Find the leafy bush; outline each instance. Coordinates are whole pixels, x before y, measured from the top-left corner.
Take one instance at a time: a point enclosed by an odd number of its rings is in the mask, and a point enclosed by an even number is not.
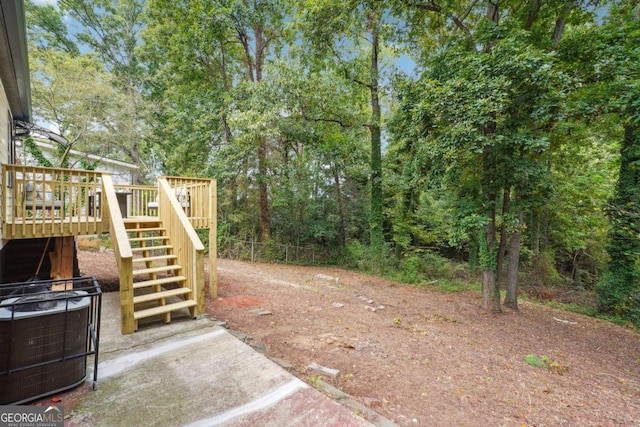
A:
[[[599,297],[601,312],[624,319],[637,327],[640,327],[640,287],[638,275],[633,272],[629,274],[617,274],[612,271],[608,271],[602,277],[597,286]]]
[[[442,279],[451,280],[455,275],[455,269],[451,261],[429,250],[415,249],[414,250],[403,254],[398,267],[400,280],[407,282],[419,284],[426,280]]]
[[[564,280],[557,270],[554,263],[553,254],[551,253],[542,252],[537,255],[532,256],[525,268],[526,268],[525,276],[526,280],[523,284],[525,286],[527,285],[539,287],[553,287],[561,285],[564,281]]]
[[[368,248],[358,241],[350,241],[345,245],[343,262],[345,267],[359,269],[364,270],[365,264],[365,258],[368,252]]]

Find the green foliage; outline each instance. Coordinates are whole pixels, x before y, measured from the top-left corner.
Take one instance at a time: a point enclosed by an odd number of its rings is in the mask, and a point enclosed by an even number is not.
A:
[[[554,153],[562,141],[554,130],[571,116],[566,100],[579,86],[579,82],[556,54],[547,31],[553,27],[554,14],[562,12],[545,3],[534,22],[524,23],[529,17],[516,7],[501,4],[496,6],[501,19],[493,21],[480,19],[476,27],[459,25],[465,35],[452,41],[430,58],[426,70],[416,82],[408,82],[400,87],[400,102],[391,127],[399,160],[404,162],[401,174],[414,189],[436,189],[445,195],[452,212],[448,228],[450,244],[469,249],[472,266],[478,265],[484,272],[495,271],[498,253],[497,239],[502,228],[508,236],[521,228],[526,231],[528,224],[520,224],[515,213],[521,211],[527,215],[543,210],[553,193],[553,181],[550,172]],[[534,229],[536,236],[524,235],[523,244],[540,240],[541,226]],[[483,275],[490,295],[496,295],[489,275]],[[427,176],[414,184],[417,169]],[[507,207],[501,195],[510,194],[511,206]],[[580,14],[580,19],[592,19],[586,14]],[[405,229],[402,241],[408,241]],[[460,13],[447,6],[450,13]]]
[[[544,367],[547,362],[548,362],[548,358],[545,356],[540,357],[536,355],[532,354],[528,354],[525,358],[525,360],[529,365],[539,367]]]
[[[402,276],[402,280],[406,282],[413,283],[421,283],[423,279],[421,265],[422,261],[419,255],[415,254],[406,254],[403,258],[400,263],[400,269]]]
[[[208,254],[210,250],[209,239],[209,230],[207,229],[197,229],[196,232],[200,240],[203,244],[205,249],[205,254]]]
[[[601,311],[607,314],[622,318],[632,323],[637,327],[640,327],[640,276],[637,271],[638,267],[632,272],[625,271],[627,266],[622,266],[616,271],[616,264],[610,264],[608,271],[604,273],[597,286],[601,307]]]
[[[410,91],[417,91],[421,100],[412,109],[416,122],[412,125],[428,131],[431,138],[423,139],[430,149],[428,154],[431,162],[449,166],[443,170],[445,181],[465,188],[468,182],[471,196],[478,193],[473,189],[484,180],[477,178],[477,173],[490,173],[495,191],[499,191],[507,185],[532,186],[529,182],[538,167],[535,162],[528,165],[524,160],[534,160],[548,149],[550,143],[543,133],[536,130],[559,118],[558,104],[562,101],[568,80],[567,76],[554,68],[554,56],[527,45],[526,38],[516,34],[497,42],[493,47],[492,55],[478,54],[462,45],[452,47],[434,58],[434,70],[416,85],[405,88]],[[487,170],[476,170],[478,160],[488,148],[492,149],[491,157],[484,160]],[[487,126],[495,126],[495,130],[487,134]],[[409,94],[408,99],[417,97]]]
[[[367,247],[358,241],[350,241],[345,245],[344,252],[344,256],[341,264],[348,268],[352,268],[362,270],[366,270],[367,264],[367,258],[368,252]]]
[[[63,51],[47,50],[32,48],[30,52],[32,79],[32,95],[34,114],[42,120],[56,124],[60,130],[60,134],[79,149],[95,135],[101,133],[95,128],[106,124],[117,100],[117,96],[112,84],[112,76],[104,70],[103,65],[90,55],[73,56]],[[99,147],[93,147],[93,152],[99,151]]]
[[[126,91],[131,89],[140,84],[142,78],[143,66],[138,56],[139,33],[142,26],[142,16],[147,2],[141,0],[59,0],[59,5],[61,13],[72,16],[81,26],[73,32],[79,43],[89,47],[115,75],[118,85]]]
[[[38,6],[31,0],[25,1],[26,17],[28,24],[28,37],[31,43],[40,48],[46,48],[63,50],[74,56],[80,53],[79,49],[70,37],[69,32],[63,18],[63,14],[57,8],[50,4]]]
[[[487,20],[487,2],[437,2],[439,11],[417,6],[416,2],[258,0],[254,2],[211,0],[177,1],[161,0],[143,1],[61,0],[59,9],[27,3],[33,51],[31,56],[34,112],[39,119],[57,124],[75,148],[140,164],[149,173],[218,178],[218,244],[257,240],[267,213],[271,234],[260,250],[271,260],[283,259],[283,245],[319,245],[334,252],[332,258],[348,267],[371,271],[384,269],[404,281],[444,289],[463,289],[460,270],[437,253],[469,260],[470,271],[495,269],[498,244],[488,244],[484,227],[495,226],[495,236],[522,230],[522,273],[529,283],[592,288],[610,258],[609,271],[598,284],[603,309],[611,316],[635,318],[637,310],[638,232],[637,147],[626,150],[628,157],[619,163],[622,133],[640,123],[638,81],[638,10],[636,2],[611,2],[604,21],[594,21],[589,2],[575,2],[569,16],[565,16],[566,2],[541,2],[535,21],[527,22],[533,3],[498,2],[499,21]],[[419,58],[414,77],[397,73],[393,62],[401,52]],[[560,42],[551,38],[559,17],[566,17],[565,35]],[[511,210],[501,211],[505,189],[511,195]],[[69,32],[65,15],[81,26]],[[378,115],[373,96],[379,96],[381,110]],[[515,220],[524,211],[524,225]],[[614,187],[619,174],[624,186]]]
[[[610,259],[607,271],[600,280],[597,287],[603,312],[621,317],[633,323],[636,327],[640,326],[640,196],[638,189],[640,182],[640,167],[638,167],[640,156],[640,111],[637,100],[640,93],[639,69],[640,51],[637,44],[628,42],[628,37],[636,37],[640,32],[638,21],[640,10],[637,5],[616,5],[602,30],[603,41],[616,41],[616,49],[602,51],[601,56],[617,65],[610,74],[609,89],[609,100],[623,116],[624,134],[620,148],[620,165],[618,181],[615,192],[607,211],[611,224],[607,249]]]
[[[76,0],[60,0],[55,8],[49,5],[28,7],[30,11],[27,21],[30,37],[34,113],[37,118],[56,125],[75,150],[133,163],[141,168],[133,176],[134,183],[142,183],[145,175],[155,172],[153,161],[149,159],[148,132],[151,126],[149,112],[153,107],[142,98],[142,82],[147,80],[146,69],[137,54],[140,42],[139,31],[142,26],[141,15],[145,5],[144,1]]]
[[[555,266],[553,253],[549,252],[541,252],[532,256],[530,260],[526,263],[525,268],[526,275],[528,284],[535,286],[552,288],[560,285],[564,283],[563,279],[560,275]]]
[[[475,291],[480,291],[480,286],[476,283],[471,283],[461,280],[436,279],[431,281],[421,283],[417,285],[418,288],[423,289],[433,289],[445,292],[452,292],[452,293],[472,290]]]
[[[528,354],[525,358],[526,363],[532,366],[539,367],[553,373],[560,374],[560,375],[568,371],[568,366],[563,365],[557,361],[551,360],[546,356],[538,356],[534,354]]]
[[[36,161],[39,166],[50,167],[54,167],[54,165],[47,159],[31,137],[29,137],[24,140],[25,147],[29,153]]]
[[[534,216],[548,218],[550,225],[547,245],[555,251],[555,259],[559,270],[576,270],[572,279],[580,281],[583,286],[591,287],[602,272],[608,259],[605,249],[609,224],[605,211],[605,203],[614,190],[618,172],[618,146],[617,141],[621,136],[621,127],[607,116],[601,123],[591,125],[588,129],[583,125],[563,126],[557,130],[555,138],[560,141],[560,146],[553,153],[554,168],[550,171],[549,189],[546,193],[547,205],[536,209]],[[539,226],[536,217],[532,217],[530,226],[526,232],[528,239],[534,239]]]
[[[468,290],[478,290],[477,286],[473,283],[469,281],[467,276],[464,272],[468,267],[463,264],[457,265],[450,260],[430,250],[415,250],[403,254],[398,265],[390,265],[388,276],[405,283],[409,283],[419,288],[428,289],[435,289],[447,292],[458,292]]]

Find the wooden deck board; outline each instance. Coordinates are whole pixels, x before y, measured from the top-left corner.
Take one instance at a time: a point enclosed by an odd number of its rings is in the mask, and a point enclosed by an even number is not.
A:
[[[97,234],[108,233],[108,224],[103,223],[102,219],[97,217],[78,216],[62,218],[48,217],[43,218],[37,217],[33,218],[19,217],[15,217],[7,221],[3,226],[3,237],[6,239],[24,239],[50,237],[59,237],[85,235],[93,235]]]

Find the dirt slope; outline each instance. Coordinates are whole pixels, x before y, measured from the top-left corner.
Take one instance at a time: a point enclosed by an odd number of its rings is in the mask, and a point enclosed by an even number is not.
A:
[[[640,334],[632,330],[576,314],[558,311],[537,304],[522,303],[520,313],[490,315],[479,309],[479,294],[475,292],[447,293],[419,290],[374,277],[338,269],[300,267],[219,260],[219,299],[214,301],[207,300],[207,311],[213,317],[227,322],[229,328],[242,333],[248,343],[290,369],[295,375],[308,382],[321,378],[345,391],[380,414],[404,426],[640,426]],[[114,281],[112,263],[113,255],[81,251],[80,267],[108,283]],[[309,368],[311,363],[340,372],[336,375]]]

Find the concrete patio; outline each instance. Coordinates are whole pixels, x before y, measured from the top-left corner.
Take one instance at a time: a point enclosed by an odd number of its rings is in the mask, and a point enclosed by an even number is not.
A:
[[[106,293],[103,298],[99,361],[97,389],[93,391],[87,386],[70,394],[59,403],[65,405],[66,425],[71,426],[246,426],[369,426],[373,425],[346,407],[306,384],[235,337],[224,328],[207,319],[193,320],[176,316],[172,324],[142,323],[138,331],[128,335],[120,334],[118,293]]]

